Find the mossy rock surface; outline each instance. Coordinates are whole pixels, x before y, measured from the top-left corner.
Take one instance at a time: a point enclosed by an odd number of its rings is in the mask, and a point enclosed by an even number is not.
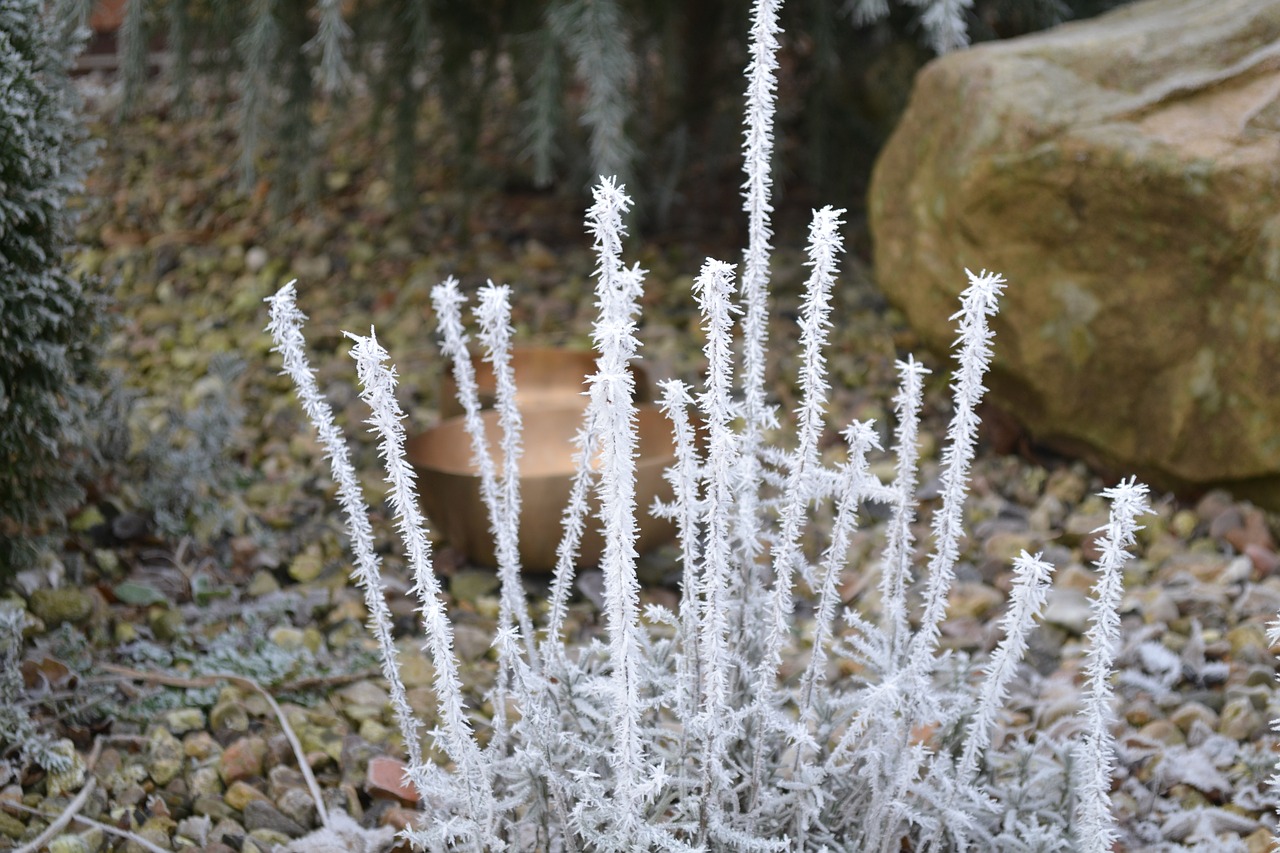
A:
[[[1010,282],[998,318],[990,397],[1038,441],[1169,488],[1194,490],[1221,483],[1274,507],[1280,504],[1280,329],[1280,132],[1280,5],[1264,0],[1148,0],[1078,24],[949,55],[928,65],[918,77],[908,110],[876,166],[869,202],[878,281],[931,348],[944,353],[956,335],[949,315],[965,283],[961,268],[1000,270]]]

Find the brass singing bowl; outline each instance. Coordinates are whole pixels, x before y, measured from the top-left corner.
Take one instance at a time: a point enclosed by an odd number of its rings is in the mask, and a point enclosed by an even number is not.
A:
[[[547,573],[555,568],[562,531],[561,520],[575,472],[574,441],[583,420],[582,405],[554,408],[540,407],[522,411],[524,450],[519,462],[521,497],[519,525],[519,551],[523,569]],[[462,417],[454,417],[408,440],[405,453],[417,473],[421,505],[437,531],[474,564],[496,566],[495,546],[468,435]],[[637,552],[642,554],[672,540],[675,530],[670,520],[652,518],[649,511],[655,497],[670,501],[671,489],[662,474],[675,457],[671,426],[656,404],[637,405],[636,518],[638,531]],[[592,491],[589,515],[576,562],[581,568],[598,564],[604,545],[595,511],[599,506]],[[489,449],[500,477],[501,469],[501,432],[495,411],[482,414]]]
[[[517,407],[524,411],[542,408],[585,408],[586,377],[596,371],[595,355],[592,351],[550,347],[514,347],[510,354],[515,383]],[[496,381],[492,366],[476,353],[471,357],[481,409],[493,408],[496,395]],[[441,380],[439,407],[442,419],[464,414],[463,406],[457,401],[457,388],[452,371],[447,369]],[[638,404],[651,400],[647,375],[641,366],[634,363],[628,366],[635,380],[634,398]]]

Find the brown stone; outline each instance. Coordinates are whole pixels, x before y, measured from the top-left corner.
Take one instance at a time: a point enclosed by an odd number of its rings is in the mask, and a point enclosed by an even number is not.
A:
[[[371,796],[393,799],[410,806],[419,801],[418,793],[405,777],[406,767],[402,761],[384,756],[380,756],[371,759],[368,763],[366,789]]]
[[[262,737],[253,736],[241,738],[233,742],[224,750],[219,760],[219,773],[223,781],[228,785],[236,781],[262,776],[267,748],[265,741]]]
[[[230,784],[223,796],[224,802],[237,811],[243,811],[249,802],[256,799],[267,800],[268,798],[263,792],[243,781],[238,780]]]
[[[997,318],[990,399],[1020,421],[1036,440],[1163,486],[1200,489],[1218,482],[1269,506],[1280,506],[1280,372],[1280,216],[1274,203],[1280,172],[1280,6],[1269,0],[1145,0],[1084,22],[947,54],[919,73],[907,110],[876,165],[869,201],[878,282],[930,348],[946,352],[955,337],[953,315],[968,267],[998,270],[1010,281]]]
[[[1247,544],[1244,549],[1244,553],[1250,560],[1255,570],[1255,577],[1262,578],[1274,574],[1280,567],[1280,558],[1273,549],[1269,549],[1255,544]]]
[[[1240,507],[1242,522],[1239,526],[1225,532],[1223,538],[1240,553],[1244,553],[1249,546],[1271,550],[1275,549],[1275,541],[1267,524],[1265,514],[1256,507],[1245,504]]]

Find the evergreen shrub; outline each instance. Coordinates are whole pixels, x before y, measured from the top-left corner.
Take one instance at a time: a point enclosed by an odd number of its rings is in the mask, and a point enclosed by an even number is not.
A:
[[[93,153],[67,73],[80,40],[52,23],[41,0],[0,0],[0,580],[33,560],[42,539],[57,530],[66,513],[81,499],[80,477],[92,457],[91,416],[100,395],[95,389],[104,302],[94,283],[71,272],[66,261],[75,218],[68,202],[80,191]]]

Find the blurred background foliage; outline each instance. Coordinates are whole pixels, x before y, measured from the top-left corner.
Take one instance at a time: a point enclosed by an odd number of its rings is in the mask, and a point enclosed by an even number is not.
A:
[[[221,462],[238,428],[234,402],[235,370],[213,372],[200,384],[210,405],[180,407],[171,400],[137,405],[118,376],[108,382],[99,370],[108,282],[80,278],[62,264],[76,218],[92,152],[78,95],[65,78],[83,36],[91,36],[96,57],[109,50],[121,90],[116,122],[199,119],[194,128],[233,128],[241,192],[273,197],[280,230],[303,228],[293,211],[324,203],[347,167],[333,153],[359,127],[405,220],[427,214],[447,229],[468,230],[468,200],[499,192],[505,205],[519,194],[554,197],[536,209],[580,208],[585,188],[601,174],[620,176],[639,203],[634,230],[707,244],[740,246],[742,71],[747,62],[750,0],[0,0],[12,93],[29,90],[41,108],[29,115],[18,98],[1,99],[0,176],[21,193],[5,201],[0,220],[42,225],[33,231],[0,228],[0,260],[12,266],[0,296],[0,513],[0,579],[35,561],[104,464],[115,464],[121,481],[147,483],[127,505],[144,507],[154,528],[172,536],[191,523],[210,535],[243,526],[217,511],[241,474]],[[849,206],[854,250],[868,249],[859,218],[871,165],[906,104],[915,72],[936,53],[974,42],[1019,35],[1117,6],[1116,0],[792,0],[783,5],[774,173],[779,231],[805,219],[809,208],[834,200]],[[141,423],[148,441],[132,441],[124,425]]]
[[[414,173],[423,168],[424,137],[447,133],[445,170],[461,188],[580,192],[601,173],[618,175],[640,201],[640,225],[649,231],[708,229],[739,205],[742,78],[751,4],[746,0],[247,0],[59,0],[69,20],[114,19],[119,25],[117,48],[126,89],[122,117],[129,117],[152,67],[149,56],[164,55],[161,78],[177,111],[191,108],[193,80],[209,78],[221,86],[223,104],[238,108],[241,182],[247,191],[266,174],[278,203],[285,207],[315,201],[325,185],[315,166],[330,122],[342,122],[355,98],[372,107],[370,133],[383,133],[390,146],[384,161],[402,211],[416,206]],[[824,197],[861,198],[874,157],[905,105],[914,74],[935,52],[959,46],[939,21],[959,24],[960,37],[974,42],[1012,37],[1104,11],[1124,0],[905,0],[797,0],[783,5],[776,177],[785,187],[824,187]],[[811,202],[802,191],[790,199],[805,210]]]

